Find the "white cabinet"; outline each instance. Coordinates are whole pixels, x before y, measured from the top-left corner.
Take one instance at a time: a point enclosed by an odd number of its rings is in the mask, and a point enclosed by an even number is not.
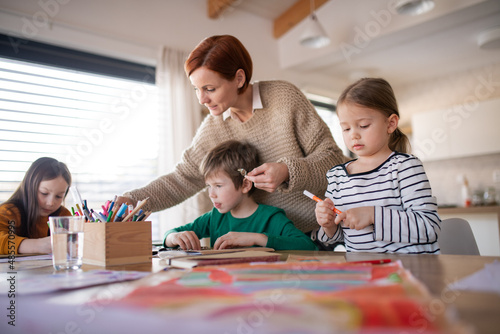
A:
[[[500,99],[480,101],[471,100],[461,105],[441,110],[418,113],[412,117],[412,143],[413,153],[423,161],[437,160],[495,153],[500,152]]]

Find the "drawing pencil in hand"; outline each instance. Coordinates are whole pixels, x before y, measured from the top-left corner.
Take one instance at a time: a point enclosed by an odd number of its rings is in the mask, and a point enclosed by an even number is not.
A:
[[[322,202],[323,200],[309,192],[310,191],[304,190],[303,194],[317,202]],[[338,214],[342,213],[341,211],[336,208],[332,209]]]

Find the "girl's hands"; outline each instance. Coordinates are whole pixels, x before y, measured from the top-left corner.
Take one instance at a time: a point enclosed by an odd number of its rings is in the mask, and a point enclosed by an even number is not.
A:
[[[238,247],[243,247],[260,246],[264,247],[267,245],[268,237],[265,235],[260,233],[238,232],[230,232],[216,239],[213,247],[215,250],[222,249]]]
[[[165,243],[167,247],[173,247],[178,246],[184,250],[201,250],[201,245],[200,241],[195,232],[191,231],[182,231],[184,232],[172,233],[168,235]]]
[[[323,201],[317,203],[315,211],[318,224],[322,226],[329,239],[333,236],[337,229],[338,225],[342,223],[342,227],[353,229],[360,230],[374,223],[374,207],[372,206],[360,207],[347,210],[337,214],[333,211],[335,207],[331,199],[327,198]]]
[[[338,214],[335,220],[335,224],[339,224],[343,219],[343,227],[353,229],[360,230],[374,223],[374,206],[368,206],[366,207],[361,207],[350,209],[340,214]]]
[[[329,238],[333,237],[338,228],[336,220],[336,214],[334,211],[335,206],[331,199],[327,198],[325,200],[317,203],[316,206],[315,213],[318,224],[321,226]]]
[[[283,163],[265,163],[260,166],[254,169],[247,174],[246,178],[252,182],[253,182],[256,188],[264,190],[271,193],[275,191],[281,184],[289,179],[289,174],[288,167]]]
[[[52,253],[51,241],[50,236],[36,239],[25,239],[19,244],[18,251],[19,254],[28,253],[38,253],[47,254]]]

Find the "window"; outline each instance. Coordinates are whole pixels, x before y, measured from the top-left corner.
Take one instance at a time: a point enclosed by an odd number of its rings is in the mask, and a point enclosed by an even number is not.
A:
[[[344,155],[348,157],[352,156],[350,152],[344,143],[342,132],[339,121],[336,111],[336,106],[334,103],[334,101],[328,98],[312,94],[306,94],[308,98],[314,106],[319,115],[325,122],[327,124],[331,131],[335,141],[340,149],[342,150]]]
[[[113,74],[95,74],[96,71],[70,70],[68,66],[58,67],[17,59],[0,58],[0,202],[5,201],[17,187],[32,162],[41,156],[50,156],[66,163],[73,175],[73,182],[90,208],[99,209],[106,201],[129,190],[143,186],[158,176],[158,160],[160,149],[160,130],[164,121],[159,112],[157,88],[151,80],[140,80],[120,77]],[[161,239],[157,218],[155,214],[149,218],[153,221],[153,239]],[[69,193],[65,203],[68,208],[76,203]]]

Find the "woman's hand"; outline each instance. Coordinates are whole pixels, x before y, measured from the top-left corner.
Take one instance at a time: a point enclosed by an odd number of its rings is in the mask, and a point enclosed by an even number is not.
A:
[[[271,193],[275,191],[282,183],[289,180],[289,174],[288,167],[283,163],[265,163],[260,166],[254,169],[247,174],[246,178],[254,183],[255,187],[266,191]]]
[[[336,221],[336,214],[334,210],[335,206],[331,199],[327,198],[325,200],[317,203],[316,206],[315,213],[318,224],[321,226],[329,238],[333,237],[338,227]]]
[[[178,246],[184,250],[201,250],[201,244],[199,239],[195,232],[191,231],[185,231],[181,232],[168,234],[165,244],[168,247],[174,247]]]
[[[368,206],[366,207],[361,207],[350,209],[337,216],[335,223],[338,224],[343,220],[343,227],[353,229],[360,230],[374,223],[374,206]]]
[[[213,247],[215,250],[222,249],[238,247],[243,247],[260,246],[264,247],[267,245],[268,237],[265,235],[260,233],[238,232],[230,232],[216,239]]]
[[[114,208],[118,208],[124,203],[128,205],[132,204],[135,207],[137,203],[138,202],[129,197],[123,196],[118,196],[116,201],[113,206]]]

